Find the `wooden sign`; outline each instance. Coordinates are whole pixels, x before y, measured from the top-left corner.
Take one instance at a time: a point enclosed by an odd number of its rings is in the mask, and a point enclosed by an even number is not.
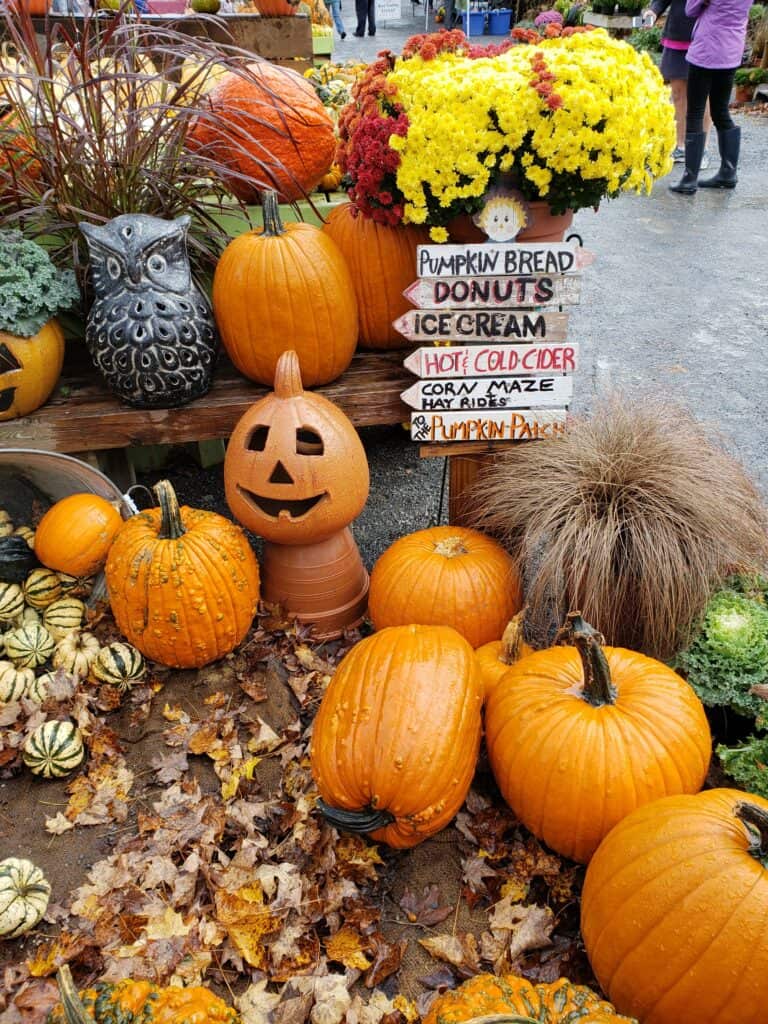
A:
[[[445,278],[489,276],[516,276],[560,274],[575,274],[594,260],[594,254],[586,251],[575,243],[488,243],[472,245],[421,245],[417,247],[417,272],[419,277],[434,278]]]
[[[449,341],[454,340],[467,342],[512,341],[565,341],[568,315],[560,313],[527,312],[509,309],[453,311],[451,310],[410,310],[394,322],[394,328],[411,341]]]
[[[490,412],[414,412],[411,416],[411,438],[422,443],[526,440],[557,437],[565,433],[566,409],[547,410]]]
[[[519,277],[421,278],[408,286],[402,294],[418,308],[474,308],[502,306],[529,307],[555,305],[576,304],[580,303],[581,280],[579,276],[555,275]]]
[[[447,411],[557,407],[567,404],[572,397],[573,377],[560,376],[499,377],[426,380],[417,382],[400,395],[402,400],[412,408],[423,411]]]
[[[511,374],[572,373],[578,368],[579,343],[566,344],[423,347],[407,356],[404,363],[405,368],[421,378],[430,379],[513,375]]]

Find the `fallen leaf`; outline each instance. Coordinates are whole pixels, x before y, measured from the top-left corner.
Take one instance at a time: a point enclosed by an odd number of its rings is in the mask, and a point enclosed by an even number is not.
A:
[[[174,752],[156,755],[150,762],[150,766],[154,769],[158,781],[165,784],[176,782],[188,771],[189,767],[186,751],[181,749]]]
[[[234,1004],[241,1017],[243,1024],[271,1024],[272,1019],[271,1014],[280,1001],[282,995],[267,991],[267,980],[263,979],[253,984],[234,1000]]]
[[[264,939],[280,930],[282,921],[273,917],[264,903],[262,887],[259,883],[248,886],[244,886],[234,893],[219,889],[215,894],[216,913],[219,921],[226,929],[230,939],[241,956],[252,966],[262,970],[268,970],[269,956]]]
[[[418,940],[421,945],[436,959],[449,963],[468,974],[475,974],[480,972],[480,963],[476,939],[472,933],[444,934]]]
[[[370,967],[364,977],[366,987],[373,988],[380,984],[383,980],[398,971],[409,942],[405,938],[397,942],[389,942],[379,931],[369,937],[370,948],[373,959]]]
[[[366,947],[362,938],[357,931],[348,926],[344,926],[326,941],[326,952],[329,960],[340,963],[345,967],[358,969],[364,971],[370,969],[371,963],[364,951]]]
[[[53,817],[45,819],[45,828],[48,833],[55,835],[60,835],[75,828],[74,823],[66,818],[62,812],[59,812]]]
[[[434,884],[424,887],[421,897],[417,897],[410,889],[406,888],[399,904],[410,922],[426,926],[432,926],[441,922],[449,917],[453,911],[453,907],[449,905],[441,905],[438,887]]]
[[[34,958],[27,961],[28,972],[34,977],[44,977],[54,974],[62,964],[67,963],[76,958],[87,944],[87,939],[83,934],[77,935],[67,931],[62,931],[56,939],[49,943],[44,943],[36,950]]]
[[[193,927],[192,923],[185,924],[180,914],[168,906],[161,915],[148,920],[145,929],[146,939],[154,940],[188,935]]]

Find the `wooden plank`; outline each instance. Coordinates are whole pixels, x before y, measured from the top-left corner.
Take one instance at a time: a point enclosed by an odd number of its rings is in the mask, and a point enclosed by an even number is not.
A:
[[[559,407],[568,403],[572,396],[573,388],[573,377],[560,375],[555,376],[465,378],[454,380],[418,381],[400,395],[402,400],[412,408],[423,411],[453,411],[487,409],[505,409]]]
[[[422,378],[430,379],[511,375],[517,373],[531,374],[575,371],[578,365],[579,343],[567,343],[551,345],[518,345],[423,347],[407,356],[403,367]]]
[[[453,312],[449,310],[410,310],[395,321],[393,327],[412,342],[433,341],[486,342],[545,341],[556,342],[565,340],[569,315],[563,313],[525,312],[508,308],[490,310],[480,309]]]
[[[496,441],[491,443],[477,442],[454,442],[448,447],[443,443],[437,444],[424,444],[419,447],[419,457],[424,458],[431,458],[435,457],[446,458],[451,458],[462,455],[495,454],[512,448],[523,442],[517,441]]]
[[[561,436],[565,431],[567,413],[565,409],[529,410],[495,412],[448,412],[434,413],[415,412],[411,414],[411,439],[425,443],[480,440],[484,441],[505,440],[528,440]]]
[[[409,285],[402,294],[418,308],[444,308],[457,309],[502,306],[527,307],[575,304],[580,303],[581,277],[574,275],[553,275],[541,276],[532,275],[520,277],[511,277],[421,278]]]
[[[475,454],[463,455],[450,459],[449,474],[448,517],[451,525],[465,525],[464,521],[467,513],[467,501],[466,492],[475,482],[483,468],[493,459],[493,455],[477,453]]]
[[[583,249],[575,243],[486,243],[470,245],[421,245],[417,247],[417,273],[420,278],[443,278],[489,276],[512,276],[558,274],[575,274],[594,260],[594,254]]]

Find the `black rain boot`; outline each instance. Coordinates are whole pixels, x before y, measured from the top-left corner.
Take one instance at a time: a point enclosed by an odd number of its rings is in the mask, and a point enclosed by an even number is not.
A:
[[[735,126],[717,133],[719,150],[721,161],[720,168],[714,176],[699,182],[699,187],[706,188],[733,189],[737,183],[737,177],[736,173],[740,149],[741,127]]]
[[[696,194],[698,183],[698,175],[706,141],[706,132],[688,132],[685,138],[685,169],[682,177],[677,184],[669,187],[670,192],[687,195]]]

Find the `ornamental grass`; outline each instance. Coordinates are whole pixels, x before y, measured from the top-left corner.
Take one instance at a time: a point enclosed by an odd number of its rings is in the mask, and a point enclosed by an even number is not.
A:
[[[652,402],[632,402],[616,397],[599,406],[593,414],[573,420],[565,437],[522,445],[500,455],[476,483],[468,498],[472,508],[469,523],[499,538],[523,567],[527,612],[526,631],[535,646],[547,646],[567,611],[578,608],[612,645],[626,647],[665,660],[685,644],[692,626],[703,612],[712,590],[737,566],[761,569],[768,561],[768,517],[757,491],[740,464],[686,410]]]

